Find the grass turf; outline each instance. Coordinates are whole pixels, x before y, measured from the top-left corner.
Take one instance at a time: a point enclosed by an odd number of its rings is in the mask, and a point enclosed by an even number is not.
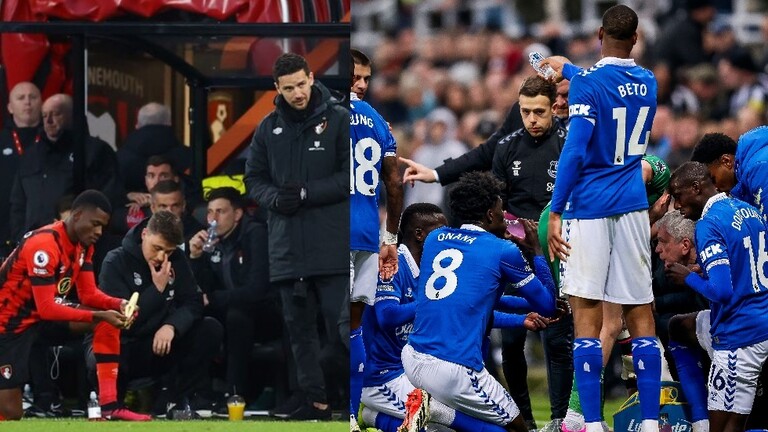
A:
[[[4,432],[153,432],[196,432],[219,431],[244,432],[297,432],[301,431],[336,432],[345,432],[349,426],[348,422],[294,422],[247,420],[239,422],[230,422],[223,420],[169,421],[159,420],[147,422],[90,422],[84,419],[72,420],[24,419],[18,422],[0,422],[0,429]]]

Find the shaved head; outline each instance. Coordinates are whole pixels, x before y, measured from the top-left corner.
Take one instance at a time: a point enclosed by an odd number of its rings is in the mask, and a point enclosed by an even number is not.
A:
[[[69,95],[63,94],[55,94],[47,99],[43,104],[42,109],[43,124],[45,132],[49,139],[54,142],[58,140],[64,131],[71,128],[73,104],[72,99]]]
[[[42,104],[40,90],[32,82],[20,82],[14,86],[11,90],[7,107],[8,111],[11,115],[16,126],[21,127],[31,127],[36,126],[40,123],[41,117],[41,106]]]

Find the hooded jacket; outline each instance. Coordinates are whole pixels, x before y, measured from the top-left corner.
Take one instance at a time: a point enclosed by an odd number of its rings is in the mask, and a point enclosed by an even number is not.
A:
[[[322,84],[315,82],[310,100],[311,114],[303,121],[292,120],[283,96],[276,97],[276,109],[264,118],[255,133],[250,148],[246,165],[245,180],[249,196],[257,201],[260,206],[269,209],[268,224],[270,267],[270,278],[272,282],[302,278],[311,276],[348,273],[349,265],[346,253],[349,249],[350,145],[349,112]],[[274,211],[279,188],[285,184],[302,184],[306,190],[306,197],[301,208],[293,215],[284,215]]]
[[[178,250],[170,256],[173,274],[163,293],[159,292],[153,282],[149,266],[143,256],[141,248],[141,234],[148,222],[147,218],[127,233],[122,242],[122,246],[109,252],[102,265],[99,280],[99,287],[106,293],[115,297],[129,299],[133,292],[139,292],[139,315],[130,329],[121,331],[123,341],[151,337],[162,325],[169,324],[173,326],[177,337],[184,335],[197,319],[202,318],[203,308],[203,301],[185,254]]]

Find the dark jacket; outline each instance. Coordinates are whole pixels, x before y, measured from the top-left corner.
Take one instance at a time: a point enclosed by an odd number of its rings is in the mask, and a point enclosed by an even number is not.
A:
[[[169,158],[172,162],[174,169],[181,174],[191,167],[191,155],[190,150],[179,142],[171,126],[163,125],[146,125],[129,134],[117,152],[117,156],[120,173],[127,191],[141,191],[145,189],[145,176],[147,159],[151,156],[158,155],[163,155]]]
[[[162,325],[169,324],[173,326],[177,337],[184,335],[196,321],[202,317],[203,307],[202,297],[184,252],[177,251],[172,254],[170,259],[174,274],[163,292],[159,292],[153,283],[149,266],[143,256],[141,249],[141,233],[148,223],[147,219],[129,231],[123,240],[122,246],[109,252],[103,262],[99,278],[99,287],[106,293],[115,297],[129,299],[133,292],[139,292],[140,296],[138,304],[140,308],[139,315],[130,329],[121,331],[123,341],[151,337]]]
[[[6,249],[6,242],[12,240],[11,229],[11,215],[9,202],[11,196],[12,188],[22,155],[17,150],[13,136],[14,129],[18,136],[23,152],[34,143],[39,140],[42,132],[40,127],[30,127],[20,128],[16,127],[12,120],[9,120],[6,125],[0,132],[0,204],[0,249],[0,257],[10,252],[10,249]]]
[[[223,312],[231,306],[247,307],[271,296],[269,286],[269,263],[267,226],[265,222],[254,220],[245,215],[233,232],[226,238],[219,241],[212,253],[205,253],[197,259],[190,259],[193,271],[200,286],[208,298],[210,307],[219,312]]]
[[[511,108],[506,117],[501,127],[482,144],[455,159],[451,158],[445,160],[443,165],[435,168],[438,174],[441,185],[447,185],[458,180],[462,173],[474,171],[489,171],[492,166],[493,157],[499,140],[513,132],[523,127],[519,104],[517,101]]]
[[[59,199],[68,194],[75,194],[74,185],[74,145],[71,133],[66,130],[55,143],[50,142],[45,136],[38,142],[28,147],[20,161],[10,198],[11,216],[11,234],[15,240],[19,240],[22,235],[29,230],[52,222],[57,215],[56,206]],[[113,202],[123,193],[116,170],[117,167],[115,153],[104,141],[88,136],[85,148],[85,185],[86,189],[99,189]]]
[[[554,185],[559,157],[565,142],[567,131],[555,124],[542,137],[536,138],[532,137],[526,129],[522,128],[499,140],[493,157],[492,170],[495,175],[506,183],[506,210],[519,217],[538,220],[542,211],[551,198]]]
[[[310,276],[348,273],[349,227],[350,159],[349,111],[336,100],[324,86],[315,82],[310,102],[312,113],[306,120],[297,123],[288,117],[283,97],[276,97],[276,109],[264,118],[253,137],[246,166],[245,181],[249,195],[261,206],[270,209],[268,219],[270,262],[270,277],[273,282]],[[307,196],[303,206],[294,215],[286,216],[273,211],[280,186],[300,182],[306,188]]]

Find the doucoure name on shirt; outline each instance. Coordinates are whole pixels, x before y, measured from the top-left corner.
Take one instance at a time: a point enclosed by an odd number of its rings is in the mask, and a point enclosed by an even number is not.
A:
[[[457,233],[451,233],[445,232],[447,233],[439,233],[437,237],[437,241],[455,240],[462,241],[471,244],[478,238],[476,237],[465,234]]]
[[[646,84],[630,83],[626,83],[618,86],[617,89],[621,97],[631,96],[635,95],[646,96],[648,92]]]
[[[743,208],[739,209],[734,213],[733,220],[731,226],[736,229],[740,231],[742,226],[743,221],[748,218],[756,218],[762,220],[760,215],[755,209],[751,208]]]
[[[355,113],[350,113],[350,126],[361,125],[365,125],[369,127],[369,128],[373,128],[373,120],[369,117],[361,114]]]

